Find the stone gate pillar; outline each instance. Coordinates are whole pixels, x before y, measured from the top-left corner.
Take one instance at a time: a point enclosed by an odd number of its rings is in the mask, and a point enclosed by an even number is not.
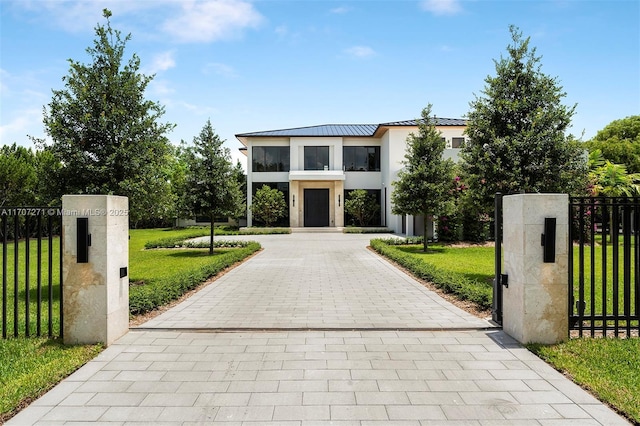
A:
[[[538,343],[549,344],[565,341],[568,337],[568,253],[569,245],[568,194],[517,194],[503,197],[503,247],[504,273],[508,275],[508,287],[503,288],[503,330],[521,343]],[[555,255],[548,250],[545,257],[542,236],[545,232],[545,217],[549,226],[546,232],[547,241],[555,243]],[[555,238],[553,238],[551,225],[555,218]]]
[[[129,319],[128,236],[128,197],[99,195],[64,195],[62,199],[64,238],[63,247],[63,326],[65,344],[90,344],[100,342],[108,346],[128,331]]]

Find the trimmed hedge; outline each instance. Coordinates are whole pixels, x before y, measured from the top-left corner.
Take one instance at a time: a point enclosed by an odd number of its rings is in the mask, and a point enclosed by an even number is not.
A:
[[[348,234],[357,234],[378,233],[393,233],[392,229],[385,227],[362,227],[350,226],[343,229],[343,233]]]
[[[145,243],[145,249],[171,248],[209,248],[209,240],[195,242],[186,240],[194,237],[178,237],[172,238],[170,237]],[[247,246],[252,242],[248,241],[217,239],[214,238],[214,248],[235,248]]]
[[[492,305],[492,299],[493,295],[492,288],[483,283],[472,280],[460,274],[440,269],[398,249],[393,246],[415,244],[415,242],[396,239],[374,239],[370,241],[371,247],[379,253],[399,264],[411,272],[415,276],[419,278],[432,283],[437,287],[448,293],[450,293],[462,300],[473,302],[479,308],[483,310],[490,309]]]
[[[247,257],[259,250],[261,246],[256,242],[244,242],[246,246],[229,250],[223,253],[214,254],[210,263],[193,270],[178,273],[163,279],[146,283],[140,286],[130,286],[129,293],[130,315],[138,315],[151,311],[176,299],[206,280]]]
[[[242,235],[261,235],[282,234],[291,234],[291,228],[273,227],[247,227],[245,228],[240,228],[239,233]]]

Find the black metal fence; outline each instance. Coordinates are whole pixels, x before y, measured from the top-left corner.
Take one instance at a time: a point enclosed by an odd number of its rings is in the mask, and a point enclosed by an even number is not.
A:
[[[62,222],[62,210],[58,207],[0,207],[0,230],[2,269],[2,338],[24,336],[24,337],[48,335],[63,337],[62,322]]]
[[[628,337],[635,335],[640,331],[640,276],[637,272],[640,261],[640,198],[582,197],[571,197],[570,202],[570,239],[572,246],[569,251],[568,263],[569,275],[569,328],[577,335]]]

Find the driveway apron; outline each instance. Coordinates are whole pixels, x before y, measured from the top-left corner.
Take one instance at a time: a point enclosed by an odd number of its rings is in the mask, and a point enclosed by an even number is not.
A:
[[[236,425],[619,425],[629,423],[519,345],[497,327],[454,306],[366,248],[372,235],[328,233],[297,233],[286,235],[240,237],[259,241],[265,249],[165,313],[134,329],[9,421],[8,425],[45,425],[86,424],[131,425],[142,424],[173,425],[209,424]]]

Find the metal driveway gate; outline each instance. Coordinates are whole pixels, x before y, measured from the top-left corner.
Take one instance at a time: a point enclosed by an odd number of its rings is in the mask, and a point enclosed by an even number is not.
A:
[[[638,273],[638,267],[640,263],[640,198],[614,197],[570,197],[570,236],[569,241],[573,242],[568,258],[569,280],[569,329],[576,331],[578,336],[628,336],[636,335],[640,330],[640,277]]]
[[[2,338],[6,339],[8,336],[19,337],[41,336],[46,333],[49,337],[63,336],[62,323],[62,209],[58,207],[0,207],[0,230],[2,269]]]

